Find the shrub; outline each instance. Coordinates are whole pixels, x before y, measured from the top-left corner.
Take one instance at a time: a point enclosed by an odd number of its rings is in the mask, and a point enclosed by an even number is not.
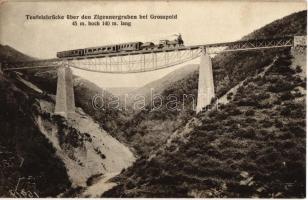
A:
[[[246,123],[251,124],[256,122],[257,120],[254,118],[247,117],[245,120]]]
[[[251,109],[249,111],[248,109],[245,113],[246,116],[253,116],[255,113],[255,111]]]
[[[257,94],[255,97],[257,101],[259,101],[270,98],[270,94],[268,93],[259,93],[261,94]]]
[[[216,119],[220,121],[227,119],[228,116],[221,112],[219,112],[218,114],[217,112]]]
[[[255,100],[257,99],[249,98],[244,98],[235,103],[239,106],[249,106],[258,107],[259,105],[259,103]]]
[[[292,92],[286,91],[288,92],[284,92],[280,97],[281,100],[284,101],[294,99],[294,96],[290,93]]]
[[[278,128],[282,128],[283,127],[283,123],[277,119],[275,119],[275,127]]]
[[[277,93],[285,91],[289,91],[293,89],[294,87],[294,85],[289,82],[282,80],[278,80],[277,83],[270,85],[269,84],[268,90],[271,92]]]
[[[242,137],[246,138],[251,139],[255,138],[256,134],[253,128],[249,127],[251,128],[249,128],[245,130],[243,130],[241,136],[242,134]]]
[[[244,82],[243,80],[243,86],[246,86],[249,82],[249,80],[247,78]]]
[[[274,105],[269,102],[264,102],[259,104],[256,106],[256,107],[260,109],[268,109],[274,107],[272,106]]]
[[[294,98],[304,97],[303,96],[305,95],[300,92],[296,92],[293,94]]]
[[[237,93],[241,93],[241,95],[244,91],[244,87],[242,85],[238,88]]]
[[[227,99],[230,100],[231,100],[233,95],[233,93],[231,91],[229,94],[228,92]]]
[[[277,61],[276,60],[275,66],[278,66],[274,69],[278,69],[278,70],[282,68],[283,67],[287,67],[293,62],[289,59],[280,57]]]
[[[223,104],[218,103],[218,109],[221,110],[225,109],[225,105]]]
[[[283,107],[281,109],[281,115],[288,117],[298,118],[302,119],[305,118],[305,112],[303,112],[305,108],[303,104],[297,103],[285,103]]]
[[[273,104],[278,105],[280,105],[282,102],[280,98],[277,98],[273,103]]]
[[[297,74],[298,73],[301,73],[302,71],[302,70],[301,66],[297,65],[295,70]]]
[[[213,110],[209,112],[211,113],[208,114],[209,117],[213,117],[216,116],[219,112],[217,110]]]
[[[267,128],[272,127],[273,123],[270,119],[265,119],[261,121],[262,124],[264,128]]]
[[[283,107],[280,113],[282,116],[290,116],[291,112],[291,109],[288,107]]]

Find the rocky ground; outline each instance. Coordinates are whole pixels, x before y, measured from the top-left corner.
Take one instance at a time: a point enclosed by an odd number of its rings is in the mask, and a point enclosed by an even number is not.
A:
[[[39,137],[43,136],[43,140],[49,143],[54,152],[54,156],[62,162],[66,172],[71,186],[62,191],[60,195],[64,196],[73,191],[74,195],[90,197],[96,197],[102,194],[104,190],[98,190],[96,184],[103,186],[108,179],[114,175],[118,174],[124,169],[128,167],[134,162],[135,158],[130,149],[111,136],[105,131],[88,115],[80,108],[76,108],[76,113],[70,115],[68,119],[53,114],[54,108],[54,96],[47,93],[43,93],[39,87],[30,81],[23,78],[23,73],[13,74],[11,80],[3,77],[3,81],[7,81],[12,87],[4,89],[14,89],[10,92],[18,91],[23,94],[27,98],[31,98],[33,102],[27,113],[24,111],[25,107],[18,108],[23,112],[26,118],[28,114],[32,118],[34,127],[36,127]],[[22,102],[17,98],[15,98],[16,106]],[[12,115],[16,112],[6,111],[4,110],[7,114]],[[106,182],[106,190],[110,188]],[[14,103],[12,99],[6,102]],[[14,121],[7,121],[8,125]],[[90,181],[95,177],[96,181]],[[37,190],[38,195],[42,195]]]

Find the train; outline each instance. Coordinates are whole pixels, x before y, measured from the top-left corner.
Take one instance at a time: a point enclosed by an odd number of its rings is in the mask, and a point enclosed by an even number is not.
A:
[[[70,50],[58,52],[56,54],[58,58],[76,57],[83,56],[97,55],[123,52],[127,52],[145,50],[152,50],[168,48],[173,48],[177,47],[184,46],[184,42],[182,38],[181,34],[178,34],[176,38],[173,40],[160,40],[158,44],[154,44],[153,42],[132,42],[119,44],[109,45],[94,47],[79,49]]]

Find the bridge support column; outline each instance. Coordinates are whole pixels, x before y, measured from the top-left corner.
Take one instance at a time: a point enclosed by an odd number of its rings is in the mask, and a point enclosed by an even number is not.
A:
[[[215,97],[214,86],[214,81],[213,77],[212,64],[210,56],[208,54],[205,49],[203,49],[202,54],[200,58],[199,74],[198,87],[198,95],[196,111],[198,114],[204,108],[211,103],[212,98]]]
[[[63,66],[62,66],[58,68],[58,72],[57,89],[56,99],[55,114],[58,114],[63,116],[66,118],[71,114],[75,112],[75,102],[74,97],[73,82],[73,78],[72,71],[69,67]]]

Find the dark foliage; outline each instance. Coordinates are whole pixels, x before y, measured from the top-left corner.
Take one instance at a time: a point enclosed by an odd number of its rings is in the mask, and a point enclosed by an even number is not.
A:
[[[197,90],[195,86],[198,84],[198,79],[194,78],[199,74],[196,71],[185,78],[168,87],[161,95],[162,99],[146,106],[145,109],[134,115],[134,117],[121,126],[122,134],[125,139],[131,147],[132,145],[139,155],[148,155],[153,150],[158,148],[163,143],[165,143],[167,138],[178,128],[187,122],[193,115],[195,113],[194,108],[196,105]],[[159,109],[155,108],[159,107]]]
[[[132,167],[124,171],[117,179],[119,185],[111,190],[104,193],[103,197],[222,197],[276,197],[301,198],[305,197],[305,126],[305,99],[296,99],[292,95],[298,87],[305,88],[305,81],[298,77],[299,70],[295,70],[290,66],[292,58],[288,50],[271,50],[255,52],[222,54],[215,57],[213,62],[216,91],[220,97],[232,87],[248,77],[260,72],[278,56],[277,60],[264,75],[247,79],[227,105],[220,106],[220,110],[200,113],[197,117],[202,122],[187,133],[186,138],[180,137],[175,139],[165,148],[161,148],[149,157],[141,157]],[[306,31],[306,12],[299,12],[264,27],[245,37],[247,39],[258,37],[274,36],[294,34],[305,35]],[[147,117],[143,116],[138,123]],[[197,79],[197,74],[193,77]],[[191,88],[196,88],[197,84]]]
[[[33,113],[37,112],[37,106],[32,95],[29,95],[25,89],[16,87],[14,80],[10,80],[0,75],[0,93],[5,95],[0,95],[0,102],[1,106],[0,111],[0,126],[2,127],[0,137],[1,154],[6,151],[10,158],[1,157],[1,165],[7,163],[9,165],[1,166],[0,185],[0,196],[5,197],[11,197],[10,190],[14,191],[16,185],[19,178],[26,178],[26,183],[22,187],[31,192],[36,192],[40,197],[55,196],[70,187],[70,182],[63,163],[55,154],[55,150],[49,142],[39,130],[33,118]],[[8,159],[12,160],[8,162]]]

